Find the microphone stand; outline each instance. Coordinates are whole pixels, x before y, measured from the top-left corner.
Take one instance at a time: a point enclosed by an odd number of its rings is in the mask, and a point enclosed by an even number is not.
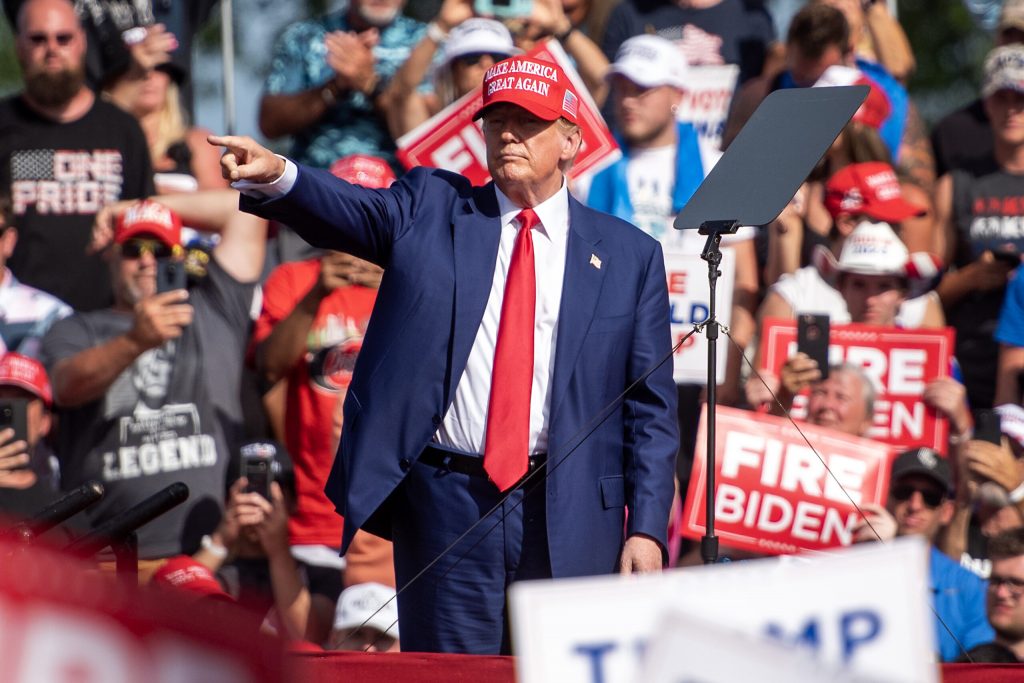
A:
[[[739,226],[738,220],[716,220],[703,222],[698,233],[708,237],[700,258],[708,262],[709,302],[709,314],[705,324],[705,331],[708,342],[707,372],[706,477],[706,514],[705,534],[701,539],[701,556],[704,564],[712,564],[718,561],[718,539],[715,535],[715,470],[717,383],[717,342],[719,334],[719,325],[716,315],[716,284],[721,273],[719,269],[722,259],[720,244],[723,235],[735,233]]]

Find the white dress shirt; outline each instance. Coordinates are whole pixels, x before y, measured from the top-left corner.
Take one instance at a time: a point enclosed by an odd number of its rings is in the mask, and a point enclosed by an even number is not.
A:
[[[522,210],[495,187],[500,212],[501,233],[496,264],[486,308],[469,354],[467,365],[457,385],[453,402],[434,438],[438,444],[464,452],[483,454],[494,357],[507,274],[519,226],[516,216]],[[564,183],[558,193],[533,208],[541,222],[533,231],[536,286],[533,381],[531,395],[529,453],[546,452],[558,320],[561,298],[569,224],[567,188]]]
[[[453,401],[433,439],[438,445],[469,453],[483,454],[484,448],[494,355],[507,275],[519,225],[515,218],[523,208],[516,205],[495,186],[500,213],[501,231],[497,258],[486,308],[469,354],[466,367],[457,385]],[[540,220],[533,233],[536,286],[533,381],[531,395],[529,453],[546,452],[558,321],[566,257],[569,224],[568,191],[564,182],[558,193],[533,208]],[[271,183],[233,182],[232,186],[245,194],[260,198],[276,198],[289,193],[297,178],[297,165],[286,159],[286,168],[281,177]]]

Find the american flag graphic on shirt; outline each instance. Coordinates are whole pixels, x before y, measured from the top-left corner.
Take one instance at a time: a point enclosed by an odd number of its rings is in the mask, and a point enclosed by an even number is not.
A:
[[[15,215],[23,215],[31,209],[40,214],[70,215],[95,213],[105,205],[120,199],[124,182],[122,156],[119,150],[77,150],[39,148],[12,151],[10,159],[12,183],[11,189]]]

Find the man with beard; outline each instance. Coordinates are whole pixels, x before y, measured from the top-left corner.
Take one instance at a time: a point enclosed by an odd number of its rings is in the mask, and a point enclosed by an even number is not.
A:
[[[139,576],[146,578],[168,557],[195,552],[220,521],[228,463],[245,428],[240,401],[243,362],[256,280],[262,270],[267,224],[237,211],[237,194],[228,190],[161,197],[166,204],[148,201],[106,209],[97,221],[93,247],[104,251],[115,300],[113,307],[73,315],[53,325],[41,342],[40,357],[51,377],[58,422],[55,441],[61,464],[61,485],[69,490],[93,479],[101,481],[107,493],[102,501],[88,509],[89,522],[98,526],[174,482],[184,482],[190,489],[189,500],[138,531]],[[219,233],[220,239],[206,260],[193,253],[183,261],[182,220],[198,229]],[[180,281],[160,276],[174,266],[187,276]],[[123,212],[112,228],[107,222],[119,211]]]
[[[146,142],[136,120],[113,105],[99,99],[85,84],[84,60],[87,40],[71,3],[66,0],[30,0],[22,6],[17,23],[16,51],[25,84],[24,91],[0,102],[0,183],[10,188],[16,222],[21,237],[8,265],[21,282],[48,291],[79,310],[93,310],[113,303],[109,278],[99,256],[86,256],[94,216],[105,204],[122,199],[143,197],[153,193],[152,171]]]
[[[405,0],[352,0],[348,7],[313,20],[298,22],[285,30],[278,42],[260,106],[259,126],[266,137],[293,136],[291,158],[300,163],[325,168],[341,157],[359,153],[381,157],[393,165],[395,148],[382,114],[388,108],[382,95],[388,82],[426,32],[421,23],[400,15]],[[444,41],[444,31],[433,23],[430,34]]]

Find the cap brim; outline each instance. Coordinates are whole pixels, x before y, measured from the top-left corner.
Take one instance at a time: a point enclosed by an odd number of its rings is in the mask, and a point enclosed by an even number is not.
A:
[[[893,482],[908,476],[921,476],[929,479],[933,481],[948,492],[952,485],[952,481],[946,481],[933,470],[922,466],[915,466],[905,468],[898,472],[892,472],[892,479]]]
[[[897,223],[915,217],[923,216],[926,212],[925,208],[900,199],[887,200],[869,203],[865,203],[859,212],[869,216],[875,220],[890,223]]]
[[[683,84],[675,82],[670,79],[660,78],[656,77],[654,70],[642,68],[641,66],[627,62],[622,64],[612,64],[608,69],[605,75],[605,80],[611,81],[612,77],[618,75],[644,88],[652,88],[662,86],[670,86],[681,90],[686,88]]]
[[[527,103],[514,97],[514,91],[510,91],[508,95],[500,94],[494,96],[492,100],[485,105],[481,106],[473,116],[473,120],[477,120],[485,114],[487,110],[498,104],[505,103],[516,105],[543,120],[550,121],[554,121],[560,118],[564,117],[568,119],[564,112],[533,102]]]
[[[178,242],[169,241],[166,236],[166,231],[162,227],[147,223],[139,223],[129,228],[122,230],[116,237],[115,242],[120,244],[132,238],[142,235],[146,235],[158,240],[170,247],[178,246]]]
[[[9,386],[18,388],[24,390],[43,401],[49,407],[52,403],[51,399],[47,397],[35,386],[28,382],[12,378],[5,379],[0,379],[0,386]]]

